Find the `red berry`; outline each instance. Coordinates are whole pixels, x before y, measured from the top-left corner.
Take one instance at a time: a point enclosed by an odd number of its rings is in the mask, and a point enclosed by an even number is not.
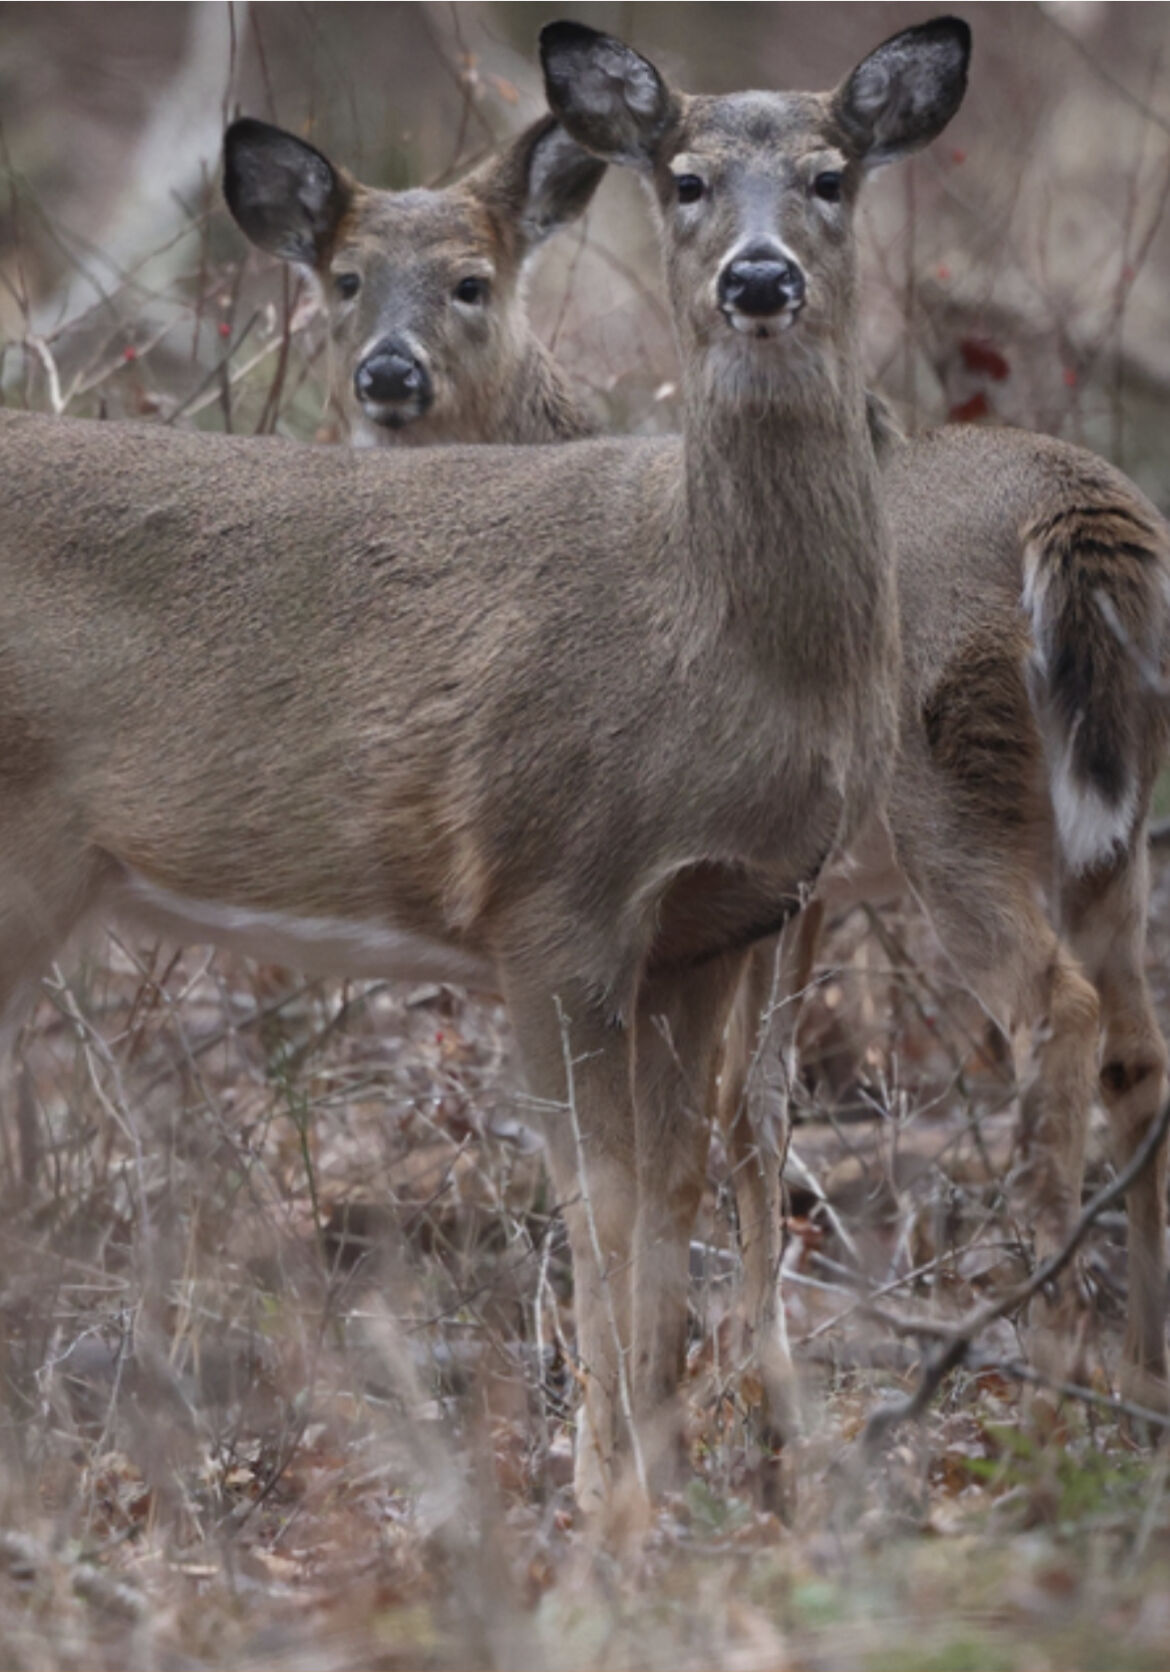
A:
[[[1078,375],[1076,369],[1072,367],[1065,367],[1063,371],[1063,380],[1066,386],[1070,388],[1076,387],[1078,380]]]
[[[990,408],[985,392],[980,389],[967,400],[952,407],[948,413],[948,421],[958,423],[972,423],[989,414]]]
[[[223,338],[229,338],[231,334],[231,327],[228,321],[225,320],[218,323],[218,334]]]
[[[962,165],[966,160],[966,151],[960,148],[954,148],[951,153],[951,160],[954,165]]]
[[[996,381],[1002,381],[1009,376],[1010,366],[1003,354],[988,340],[968,336],[960,342],[959,347],[965,366],[971,371],[985,375]]]
[[[137,358],[137,349],[132,345],[126,345],[123,350],[123,359],[127,362],[134,362]]]

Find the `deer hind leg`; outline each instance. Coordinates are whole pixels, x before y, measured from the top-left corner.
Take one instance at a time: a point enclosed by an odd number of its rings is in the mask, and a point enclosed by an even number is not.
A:
[[[60,807],[14,795],[4,807],[4,787],[0,780],[0,1047],[6,1050],[36,988],[36,982],[97,898],[108,864],[99,856],[87,855],[79,845],[59,834],[64,823]]]
[[[1026,1221],[1033,1229],[1036,1257],[1043,1259],[1063,1245],[1079,1213],[1086,1140],[1096,1086],[1099,1045],[1099,1006],[1096,992],[1041,908],[1031,868],[1023,854],[996,843],[990,821],[981,829],[973,820],[960,844],[936,844],[921,864],[908,855],[907,871],[922,892],[929,914],[957,973],[992,1014],[1030,1029],[1031,1051],[1021,1102],[1021,1167],[1019,1175]],[[1062,1378],[1076,1369],[1081,1305],[1076,1279],[1067,1274],[1053,1293],[1034,1302],[1029,1329],[1031,1349],[1043,1369]]]
[[[922,726],[907,733],[903,765],[895,789],[893,820],[905,871],[921,893],[957,975],[998,1019],[1032,1029],[1032,1058],[1021,1102],[1022,1182],[1038,1255],[1045,1256],[1064,1243],[1079,1210],[1086,1138],[1096,1087],[1099,1041],[1099,1005],[1095,990],[1046,914],[1038,885],[1051,867],[1051,810],[1041,748],[1024,678],[1032,645],[1021,620],[1017,634],[976,635],[958,652],[921,709]],[[1036,1301],[1030,1320],[1033,1349],[1049,1368],[1073,1369],[1079,1297],[1076,1279],[1068,1273],[1053,1296]]]
[[[630,1338],[630,1257],[637,1198],[634,1121],[630,1095],[630,1045],[627,1031],[599,1017],[588,998],[566,993],[560,1014],[547,992],[534,993],[505,973],[503,984],[528,1084],[545,1137],[551,1182],[566,1224],[573,1272],[580,1402],[577,1431],[574,1495],[584,1515],[595,1518],[608,1512],[618,1471],[629,1455],[633,1383],[626,1364]]]
[[[1062,900],[1067,932],[1100,996],[1104,1039],[1099,1088],[1109,1117],[1117,1163],[1125,1166],[1157,1118],[1167,1093],[1167,1046],[1154,1015],[1144,967],[1148,889],[1148,867],[1143,826],[1134,850],[1106,872],[1064,881]],[[1127,1395],[1140,1404],[1163,1410],[1170,1406],[1165,1325],[1167,1293],[1166,1262],[1167,1147],[1165,1143],[1128,1194],[1128,1306],[1123,1381]]]
[[[1037,1258],[1044,1260],[1064,1245],[1080,1212],[1085,1147],[1097,1074],[1100,1012],[1097,994],[1066,947],[1053,935],[1043,950],[1032,984],[1038,1011],[1032,1015],[1033,1070],[1021,1102],[1022,1181],[1033,1222]],[[1054,1294],[1040,1296],[1033,1304],[1034,1350],[1041,1366],[1057,1377],[1079,1374],[1080,1293],[1074,1277],[1067,1274],[1059,1280]]]
[[[685,1364],[691,1235],[705,1182],[714,1104],[714,1083],[727,1013],[745,961],[741,954],[713,960],[679,974],[657,975],[649,981],[639,1008],[634,1081],[637,1138],[638,1200],[633,1263],[635,1390],[641,1442],[651,1484],[660,1484],[675,1471],[681,1438],[678,1390]]]
[[[780,1287],[780,1267],[783,1250],[783,1197],[781,1172],[788,1139],[788,1085],[803,994],[810,981],[824,908],[814,899],[781,938],[755,947],[735,996],[725,1038],[717,1110],[731,1162],[743,1271],[740,1318],[743,1353],[760,1375],[764,1399],[764,1442],[774,1447],[795,1436],[800,1430],[799,1404]]]
[[[59,810],[36,806],[34,816],[19,818],[19,798],[13,795],[7,808],[0,799],[0,1088],[7,1089],[10,1080],[9,1053],[21,1023],[35,998],[38,980],[94,900],[101,884],[102,866],[55,836],[61,828]],[[31,1188],[37,1177],[39,1144],[34,1102],[23,1085],[15,1095],[21,1178]]]

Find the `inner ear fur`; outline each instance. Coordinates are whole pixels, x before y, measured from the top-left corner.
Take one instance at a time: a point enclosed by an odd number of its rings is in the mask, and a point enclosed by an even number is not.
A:
[[[547,24],[540,35],[540,49],[549,106],[573,139],[604,161],[650,169],[677,112],[677,98],[652,63],[620,40],[570,20]]]
[[[833,110],[850,150],[865,169],[874,168],[925,147],[944,129],[960,107],[966,90],[971,41],[970,28],[960,17],[942,16],[895,34],[863,59],[832,96]]]
[[[241,118],[228,127],[224,143],[224,195],[234,219],[251,242],[264,251],[285,260],[315,267],[322,265],[353,198],[355,183],[314,146],[289,132],[252,118]]]
[[[578,145],[554,116],[546,115],[526,129],[497,157],[479,169],[465,182],[492,214],[518,233],[523,253],[584,213],[605,172],[605,163]]]

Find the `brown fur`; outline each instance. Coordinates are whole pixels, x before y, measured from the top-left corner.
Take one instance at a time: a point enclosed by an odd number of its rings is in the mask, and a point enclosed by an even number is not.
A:
[[[1153,777],[1164,750],[1165,706],[1147,675],[1163,661],[1167,565],[1162,521],[1119,474],[1079,449],[1022,433],[954,429],[906,443],[877,397],[869,396],[868,417],[899,538],[904,633],[911,647],[903,702],[908,741],[891,809],[892,835],[915,887],[929,906],[954,967],[1003,1021],[1045,1022],[1024,1107],[1025,1183],[1045,1247],[1061,1237],[1078,1196],[1083,1131],[1093,1091],[1098,1008],[1105,1042],[1100,1087],[1116,1124],[1120,1160],[1139,1142],[1165,1091],[1165,1052],[1144,979],[1146,810]],[[791,1421],[791,1402],[775,1280],[780,1250],[778,1162],[783,1140],[769,1122],[754,1126],[740,1092],[774,962],[764,949],[735,1007],[721,1102],[732,1155],[747,1278],[745,1310],[773,1398],[773,1427]],[[1140,783],[1130,840],[1103,866],[1079,876],[1060,858],[1045,756],[1047,734],[1111,738],[1105,754]],[[1157,1398],[1164,1375],[1161,1274],[1163,1161],[1131,1198],[1132,1319],[1127,1356],[1145,1398]],[[851,854],[852,877],[832,876],[805,915],[784,966],[782,1036],[791,1036],[825,908],[886,893],[895,879],[887,842],[874,830]],[[452,397],[461,434],[484,443],[506,438],[507,414],[466,366]],[[704,902],[712,880],[700,865],[671,894],[672,934],[690,936],[682,898]],[[1047,599],[1048,612],[1033,619],[1057,682],[1051,698],[1020,597],[1028,585]],[[786,1068],[775,1048],[756,1063],[765,1105],[783,1103]],[[627,1266],[632,1215],[617,1213],[611,1255],[615,1270]],[[1072,704],[1054,701],[1069,665],[1079,672]],[[633,1147],[620,1200],[636,1200]],[[729,947],[740,935],[729,917],[720,933]],[[670,961],[675,951],[660,938],[655,959]],[[734,892],[722,891],[723,910],[735,914]],[[506,385],[526,376],[519,356]],[[1037,886],[1047,892],[1047,912],[1036,908]],[[559,439],[553,423],[539,439]],[[939,863],[919,857],[934,847]]]
[[[1170,558],[1165,527],[1154,510],[1119,473],[1076,448],[1021,432],[954,429],[886,449],[884,482],[897,553],[904,648],[902,743],[888,810],[899,865],[928,911],[956,974],[1005,1025],[1028,1025],[1035,1044],[1022,1106],[1023,1189],[1041,1255],[1063,1242],[1079,1207],[1084,1141],[1098,1079],[1122,1163],[1140,1142],[1166,1096],[1166,1047],[1155,1019],[1144,972],[1147,899],[1146,831],[1151,789],[1166,746],[1161,676],[1170,656],[1167,602]],[[1164,1245],[1166,1160],[1164,1155],[1129,1194],[1130,1285],[1124,1378],[1135,1396],[1163,1407],[1167,1400]],[[1062,841],[1053,771],[1081,731],[1111,736],[1136,792],[1125,834],[1086,870],[1073,865]],[[741,995],[721,1095],[723,1120],[739,1133],[764,1130],[783,1093],[774,1083],[745,1094],[746,1065],[758,1039],[750,1004],[770,979],[771,955],[761,948],[753,955],[754,987]],[[827,909],[841,911],[890,881],[882,842],[870,836],[865,864],[825,878],[819,894]],[[1038,1351],[1054,1366],[1067,1349],[1073,1286],[1045,1313]],[[767,1272],[750,1268],[776,1256],[776,1235],[755,1233],[747,1248],[750,1293],[766,1293]],[[770,1056],[790,1048],[798,1011],[790,1002],[770,1020]],[[745,1168],[741,1217],[774,1210]],[[1081,669],[1077,705],[1060,707],[1059,686],[1068,665]],[[1044,665],[1035,667],[1032,622],[1047,640]],[[775,1408],[784,1410],[791,1396],[782,1377],[771,1392]],[[1038,564],[1050,569],[1047,588],[1034,585]],[[1032,582],[1032,618],[1020,605]]]
[[[6,1006],[88,910],[127,909],[166,929],[263,952],[284,935],[308,968],[486,971],[508,1001],[530,1090],[547,1109],[551,1161],[573,1244],[587,1394],[578,1488],[589,1505],[603,1496],[616,1445],[619,1350],[600,1299],[612,1278],[617,1318],[632,1319],[635,1408],[648,1427],[680,1371],[687,1260],[685,1229],[723,1023],[744,959],[717,949],[754,926],[757,901],[785,903],[886,788],[895,739],[898,641],[893,579],[858,367],[852,205],[864,160],[865,138],[848,137],[849,195],[833,215],[811,205],[807,155],[840,144],[850,94],[688,100],[657,83],[669,122],[653,135],[636,100],[625,112],[641,129],[662,212],[665,259],[680,341],[688,424],[681,440],[345,453],[266,441],[0,415],[0,727],[51,741],[36,779],[0,805],[0,1005]],[[769,181],[768,225],[783,223],[809,281],[807,315],[790,331],[739,332],[714,302],[714,281],[761,202],[734,182]],[[681,146],[731,186],[701,228],[678,224],[668,163]],[[571,63],[548,37],[562,122],[571,123],[580,64],[603,39],[572,25]],[[329,174],[313,164],[311,202],[327,212],[312,236],[331,237]],[[609,1258],[634,1217],[632,1275]],[[724,898],[751,881],[751,918]],[[679,881],[701,866],[701,892]]]

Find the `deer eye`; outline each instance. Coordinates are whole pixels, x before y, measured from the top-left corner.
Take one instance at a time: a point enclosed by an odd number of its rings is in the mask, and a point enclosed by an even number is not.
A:
[[[470,276],[463,279],[456,285],[453,294],[455,300],[467,305],[483,305],[490,295],[490,284],[486,278],[479,276]]]
[[[843,176],[840,171],[825,171],[818,174],[813,181],[813,193],[824,202],[835,203],[840,201],[842,192]]]
[[[350,300],[356,295],[360,288],[361,282],[360,276],[353,272],[345,272],[334,275],[334,288],[337,295],[341,300]]]
[[[683,204],[689,204],[697,201],[704,195],[705,189],[704,183],[699,176],[691,174],[684,174],[677,177],[675,181],[678,203]]]

